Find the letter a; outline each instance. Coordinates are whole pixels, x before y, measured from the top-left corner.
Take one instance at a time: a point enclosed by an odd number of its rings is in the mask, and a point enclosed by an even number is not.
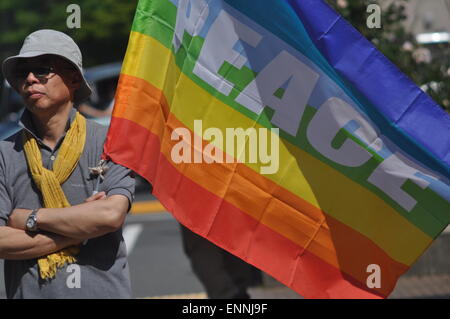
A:
[[[192,163],[191,156],[191,136],[190,131],[186,128],[177,128],[173,130],[171,136],[171,140],[181,140],[180,142],[176,143],[173,147],[171,151],[171,157],[173,162],[177,164],[184,163]]]
[[[369,264],[367,268],[367,272],[372,274],[367,277],[366,284],[368,288],[381,288],[381,270],[379,265],[375,264]]]
[[[66,24],[69,29],[77,28],[81,28],[81,10],[79,5],[75,4],[71,4],[67,6],[66,11],[68,13],[73,13],[66,18]]]
[[[67,267],[66,272],[71,273],[67,278],[66,283],[67,287],[71,289],[76,288],[81,288],[81,273],[80,266],[76,264],[72,264]]]
[[[366,23],[368,28],[372,29],[377,28],[377,29],[381,28],[381,9],[379,5],[375,4],[370,4],[367,8],[367,13],[371,13],[367,19]]]

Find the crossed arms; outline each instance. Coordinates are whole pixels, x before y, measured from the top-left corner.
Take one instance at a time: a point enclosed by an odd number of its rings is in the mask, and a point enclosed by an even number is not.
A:
[[[106,197],[105,193],[101,192],[87,199],[84,203],[66,208],[41,208],[38,213],[37,220],[40,232],[33,234],[25,231],[26,220],[32,211],[28,209],[14,209],[9,218],[7,226],[0,226],[0,259],[22,260],[36,258],[59,250],[66,247],[79,244],[87,239],[98,237],[117,230],[122,226],[128,210],[129,202],[127,197],[122,195],[114,195]]]

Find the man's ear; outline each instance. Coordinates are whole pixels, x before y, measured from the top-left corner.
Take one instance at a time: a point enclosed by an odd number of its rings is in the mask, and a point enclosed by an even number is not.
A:
[[[77,72],[75,72],[74,76],[72,78],[71,84],[72,84],[74,89],[79,89],[82,83],[82,79],[80,74]]]

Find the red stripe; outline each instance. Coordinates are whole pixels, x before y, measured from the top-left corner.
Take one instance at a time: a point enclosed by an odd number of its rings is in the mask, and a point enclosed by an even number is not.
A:
[[[366,287],[308,251],[304,251],[299,258],[303,248],[259,222],[220,197],[206,190],[174,168],[160,151],[159,137],[131,121],[113,117],[107,141],[105,145],[105,153],[116,162],[132,169],[153,183],[155,195],[168,210],[184,225],[218,245],[273,276],[278,280],[307,298],[381,298],[372,290],[367,292]],[[123,138],[123,136],[133,136],[133,143]]]

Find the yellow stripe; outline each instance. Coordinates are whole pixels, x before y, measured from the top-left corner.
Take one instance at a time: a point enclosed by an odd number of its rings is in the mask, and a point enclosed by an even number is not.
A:
[[[190,293],[182,294],[166,295],[150,297],[145,297],[141,299],[190,299],[188,300],[195,299],[208,299],[206,293],[202,292],[198,293]]]
[[[357,183],[288,142],[284,140],[280,145],[280,162],[284,166],[275,174],[265,176],[286,189],[314,205],[372,240],[396,261],[410,265],[431,242],[431,238],[399,214],[381,199]],[[122,73],[144,79],[164,92],[170,106],[170,111],[189,128],[193,129],[193,120],[203,119],[203,128],[216,127],[224,131],[230,122],[235,127],[251,127],[260,128],[253,121],[209,94],[182,73],[175,63],[172,52],[150,37],[132,32]],[[260,164],[245,164],[259,173]],[[296,162],[295,158],[301,158],[301,163]],[[206,109],[211,110],[205,114]]]
[[[155,213],[158,212],[165,212],[166,210],[162,204],[159,201],[155,200],[151,200],[153,201],[149,201],[139,202],[133,203],[132,207],[130,211],[133,214]]]

